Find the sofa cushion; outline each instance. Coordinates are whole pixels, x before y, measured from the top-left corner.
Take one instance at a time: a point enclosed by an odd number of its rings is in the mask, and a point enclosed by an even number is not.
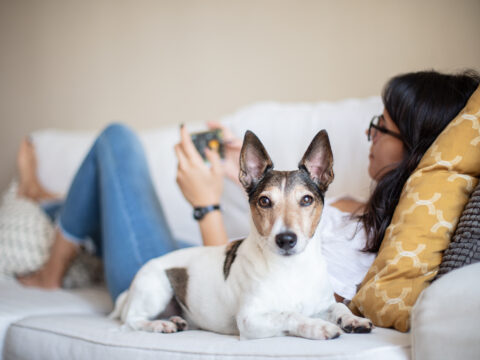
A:
[[[453,271],[436,280],[432,285],[421,294],[412,311],[412,354],[414,359],[422,360],[451,359],[478,359],[480,352],[480,337],[478,331],[478,326],[480,318],[480,288],[477,283],[480,276],[480,262]]]
[[[293,337],[285,337],[240,341],[237,336],[222,335],[205,331],[191,330],[174,334],[159,334],[140,332],[120,331],[118,323],[105,317],[89,315],[64,315],[31,317],[12,325],[7,336],[4,354],[5,360],[14,359],[28,359],[47,358],[51,360],[60,359],[102,359],[129,359],[136,358],[160,360],[201,359],[279,359],[349,359],[353,358],[371,360],[373,358],[393,360],[410,358],[410,336],[387,329],[376,329],[370,334],[343,334],[339,339],[324,341],[320,340],[316,341]]]
[[[112,302],[108,293],[104,287],[96,287],[72,290],[52,290],[48,291],[32,288],[25,288],[13,279],[2,279],[0,282],[0,353],[1,355],[5,336],[8,328],[12,323],[30,316],[52,314],[107,314],[112,308]]]
[[[418,296],[435,276],[441,261],[443,251],[447,248],[459,218],[480,176],[480,86],[470,98],[466,106],[435,140],[405,184],[391,223],[387,229],[377,257],[362,283],[357,295],[352,299],[351,308],[369,318],[378,326],[392,327],[405,332],[410,328],[410,312]]]

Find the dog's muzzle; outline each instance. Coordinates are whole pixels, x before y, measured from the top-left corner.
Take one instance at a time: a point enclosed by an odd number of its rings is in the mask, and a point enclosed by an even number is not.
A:
[[[295,247],[295,246],[297,242],[297,237],[295,233],[291,232],[284,232],[276,235],[275,240],[276,243],[278,247],[286,251],[290,250]]]

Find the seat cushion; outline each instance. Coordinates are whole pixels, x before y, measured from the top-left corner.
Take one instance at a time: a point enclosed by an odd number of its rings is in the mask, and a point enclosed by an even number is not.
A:
[[[2,352],[2,348],[4,344],[4,338],[10,325],[15,322],[30,316],[52,314],[107,314],[112,308],[112,303],[108,294],[105,288],[88,288],[72,290],[53,290],[49,291],[31,288],[25,288],[12,279],[2,279],[0,282],[0,355]]]
[[[222,335],[210,332],[194,330],[171,334],[160,334],[126,331],[120,330],[119,323],[104,316],[86,315],[60,315],[56,316],[40,316],[27,318],[12,325],[7,334],[4,356],[5,360],[16,359],[89,359],[130,359],[134,358],[151,359],[250,359],[313,359],[388,359],[410,359],[410,336],[393,330],[377,328],[370,334],[343,334],[340,338],[333,340],[310,340],[292,337],[285,337],[240,341],[237,336]]]

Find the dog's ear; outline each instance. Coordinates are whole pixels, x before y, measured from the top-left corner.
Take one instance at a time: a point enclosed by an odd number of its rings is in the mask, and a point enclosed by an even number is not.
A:
[[[247,192],[248,194],[255,187],[262,178],[265,173],[273,167],[273,164],[268,154],[263,145],[255,134],[248,130],[245,134],[240,155],[240,165],[239,180]]]
[[[333,156],[327,132],[324,130],[320,130],[310,144],[298,166],[308,172],[310,177],[323,193],[326,191],[329,185],[333,180],[334,176],[333,169]]]

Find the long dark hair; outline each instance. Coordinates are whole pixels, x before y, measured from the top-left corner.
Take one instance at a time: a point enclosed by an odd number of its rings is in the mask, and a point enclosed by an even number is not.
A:
[[[404,158],[397,167],[389,171],[384,175],[379,180],[365,207],[365,212],[357,218],[363,223],[367,236],[367,240],[364,251],[374,253],[378,252],[386,230],[390,223],[404,185],[410,174],[414,171],[424,154],[436,138],[448,124],[465,106],[469,98],[478,86],[480,81],[480,76],[476,71],[468,70],[459,74],[451,75],[443,74],[433,71],[426,71],[403,74],[392,78],[386,85],[382,94],[382,99],[386,110],[399,129],[404,142],[405,152]]]

